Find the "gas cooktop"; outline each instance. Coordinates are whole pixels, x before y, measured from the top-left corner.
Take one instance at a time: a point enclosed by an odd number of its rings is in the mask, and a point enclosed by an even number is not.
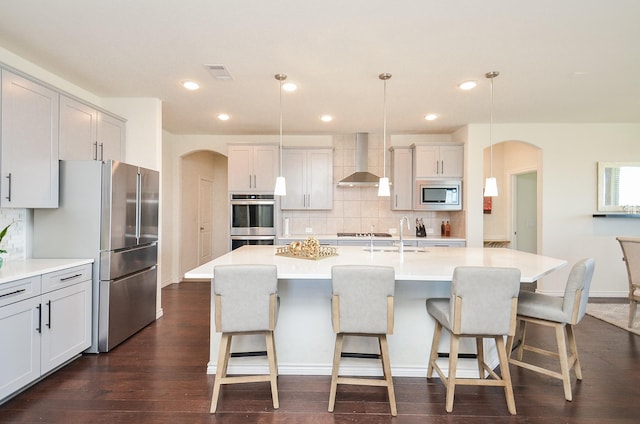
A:
[[[387,233],[356,233],[340,232],[336,234],[339,237],[388,237],[392,237],[391,234]]]

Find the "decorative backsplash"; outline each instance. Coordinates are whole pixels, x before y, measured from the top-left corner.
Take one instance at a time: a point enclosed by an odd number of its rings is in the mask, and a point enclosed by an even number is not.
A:
[[[0,208],[0,229],[13,222],[2,241],[2,248],[8,251],[4,256],[4,260],[21,260],[26,259],[26,219],[27,209],[22,209]]]
[[[280,212],[281,225],[279,235],[283,233],[285,217],[289,220],[291,234],[305,234],[307,229],[311,229],[311,234],[334,234],[338,232],[371,232],[373,224],[373,232],[384,232],[399,231],[399,220],[405,215],[409,218],[410,230],[404,229],[404,234],[415,235],[415,218],[422,218],[425,227],[433,230],[433,235],[440,236],[440,225],[442,221],[450,221],[452,237],[464,237],[465,232],[463,212],[397,211],[391,211],[389,197],[383,198],[377,196],[377,187],[359,188],[337,188],[337,182],[355,171],[355,149],[353,135],[338,135],[333,138],[334,159],[333,163],[334,193],[333,191],[334,206],[331,211],[309,211],[301,210]],[[368,170],[377,175],[383,175],[383,141],[381,135],[369,134],[369,145]],[[390,174],[390,162],[387,157],[386,175]]]

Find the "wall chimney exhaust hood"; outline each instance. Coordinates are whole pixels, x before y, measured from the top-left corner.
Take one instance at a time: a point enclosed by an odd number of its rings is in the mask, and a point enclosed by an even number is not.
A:
[[[356,133],[355,166],[355,172],[338,182],[337,187],[377,187],[379,182],[379,177],[367,171],[368,165],[368,133]]]

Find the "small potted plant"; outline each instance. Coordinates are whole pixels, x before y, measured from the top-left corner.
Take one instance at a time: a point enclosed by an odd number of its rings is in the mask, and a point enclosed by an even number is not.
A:
[[[0,231],[0,244],[1,244],[3,239],[7,232],[9,227],[13,224],[11,223],[10,223]],[[4,257],[0,256],[0,268],[2,267],[3,263],[3,258]],[[8,252],[4,249],[1,249],[0,247],[0,254],[4,254]]]

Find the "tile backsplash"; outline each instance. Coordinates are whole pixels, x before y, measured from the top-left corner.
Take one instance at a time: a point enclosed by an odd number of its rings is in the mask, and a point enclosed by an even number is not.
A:
[[[355,188],[337,187],[337,182],[355,171],[355,135],[339,135],[333,137],[333,209],[309,211],[301,210],[280,212],[280,235],[284,227],[283,222],[285,218],[289,218],[289,227],[291,235],[304,235],[310,227],[313,234],[331,235],[340,232],[369,232],[373,228],[373,232],[398,233],[400,221],[404,215],[409,218],[410,230],[404,229],[405,235],[415,235],[415,220],[421,217],[426,228],[433,230],[434,235],[440,236],[440,225],[442,221],[450,221],[452,237],[464,238],[464,212],[393,211],[390,207],[390,197],[377,197],[377,187]],[[383,141],[381,135],[370,134],[368,145],[368,171],[379,176],[383,176]],[[390,157],[387,151],[386,176],[390,176]]]
[[[3,249],[8,250],[4,257],[5,260],[21,260],[26,259],[26,239],[27,241],[26,219],[27,209],[22,209],[0,208],[0,230],[8,224],[13,223],[9,228],[0,246]]]

